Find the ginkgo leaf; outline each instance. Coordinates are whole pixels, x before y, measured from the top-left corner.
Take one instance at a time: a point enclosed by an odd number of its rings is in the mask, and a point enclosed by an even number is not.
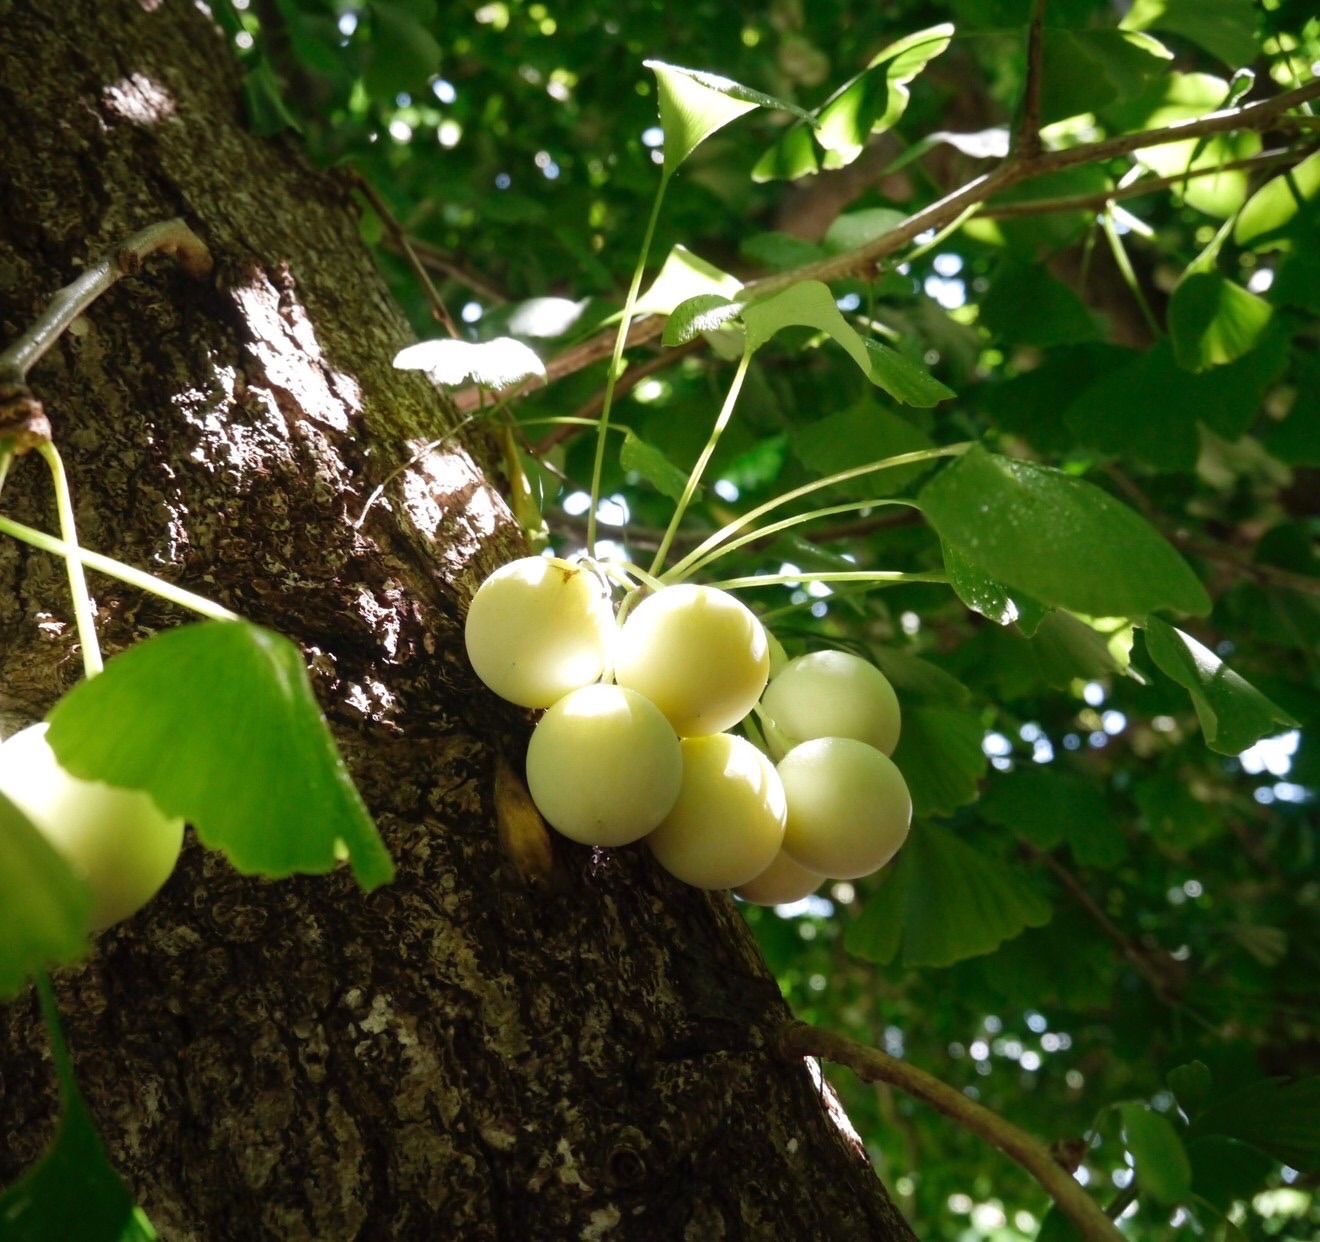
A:
[[[922,366],[893,348],[868,338],[864,343],[870,358],[869,378],[896,400],[915,407],[929,408],[955,396],[954,392],[934,377]]]
[[[1238,245],[1249,245],[1256,249],[1265,249],[1283,244],[1283,233],[1301,212],[1314,213],[1320,194],[1320,150],[1296,165],[1266,182],[1248,200],[1237,217],[1234,227],[1234,238]]]
[[[670,314],[681,304],[700,295],[716,294],[726,299],[735,298],[743,283],[680,244],[673,247],[651,285],[639,298],[634,309],[635,315]]]
[[[786,326],[804,326],[824,331],[846,350],[861,369],[870,376],[871,358],[861,337],[842,315],[828,286],[821,281],[800,281],[767,297],[744,305],[741,316],[747,332],[747,350],[753,353]]]
[[[7,797],[0,793],[0,1000],[14,996],[33,974],[46,967],[74,962],[86,952],[93,900],[85,882],[72,871],[65,860]]]
[[[625,435],[620,454],[620,464],[626,470],[633,470],[664,495],[676,501],[682,498],[688,475],[672,463],[662,451],[629,429]]]
[[[741,302],[735,302],[717,293],[705,293],[689,298],[675,307],[666,323],[662,339],[663,345],[672,347],[684,344],[700,335],[729,327],[740,316],[745,304]]]
[[[407,347],[396,354],[393,363],[397,369],[423,370],[438,387],[454,388],[474,384],[497,390],[509,387],[533,377],[546,379],[545,367],[538,355],[526,344],[512,337],[499,337],[489,341],[477,343],[445,338],[426,341]]]
[[[62,766],[78,778],[147,791],[165,814],[188,819],[204,844],[223,851],[238,870],[275,877],[331,871],[345,850],[358,882],[368,890],[391,880],[393,864],[345,767],[313,695],[302,654],[286,637],[247,623],[220,621],[188,625],[162,632],[113,657],[99,676],[76,685],[51,711],[48,740]]]
[[[656,60],[646,60],[643,64],[653,71],[657,80],[661,125],[664,132],[664,175],[669,177],[702,141],[725,125],[757,107],[786,111],[805,120],[811,119],[802,109],[719,75],[677,66]]]

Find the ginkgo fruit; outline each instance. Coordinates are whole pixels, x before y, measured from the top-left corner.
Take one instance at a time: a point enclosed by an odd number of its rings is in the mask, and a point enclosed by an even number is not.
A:
[[[830,878],[849,879],[867,875],[887,863],[902,845],[909,831],[912,807],[908,788],[893,762],[874,747],[852,738],[831,737],[808,740],[789,751],[777,766],[788,802],[788,816],[783,849],[800,865]]]
[[[659,709],[639,693],[614,685],[590,685],[572,691],[547,710],[531,736],[526,759],[527,784],[532,799],[548,823],[564,835],[586,845],[617,846],[636,841],[654,829],[669,812],[679,794],[684,769],[678,738]]]
[[[598,681],[606,667],[616,627],[608,593],[599,578],[587,568],[558,558],[526,557],[503,566],[487,577],[474,596],[465,623],[465,645],[476,675],[496,694],[523,707],[548,707],[573,690]]]
[[[798,901],[815,892],[826,878],[801,866],[781,848],[768,867],[752,879],[736,887],[736,895],[745,901],[758,905],[773,906]]]
[[[780,756],[800,742],[826,737],[844,737],[863,742],[890,756],[900,734],[900,709],[895,692],[883,672],[867,661],[847,652],[827,649],[790,660],[768,685],[761,701],[765,712],[779,731],[767,730],[767,739]]]
[[[87,883],[93,897],[92,927],[98,931],[137,912],[157,893],[173,871],[182,846],[183,820],[166,817],[147,793],[78,779],[61,767],[45,737],[49,725],[43,722],[22,730],[0,745],[0,791],[6,795]]]
[[[757,702],[768,680],[769,648],[766,632],[755,615],[728,592],[705,586],[683,584],[662,589],[639,604],[622,625],[615,651],[615,678],[619,685],[637,691],[656,704],[681,736],[703,736],[722,732],[739,722]]]
[[[747,740],[725,733],[681,739],[683,766],[682,784],[674,807],[645,840],[661,865],[680,880],[703,889],[733,888],[762,873],[781,848],[787,811],[782,783],[772,763]]]

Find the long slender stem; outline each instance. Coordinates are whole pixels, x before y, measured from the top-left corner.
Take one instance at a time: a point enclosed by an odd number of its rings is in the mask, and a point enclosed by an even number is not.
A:
[[[940,458],[961,455],[973,444],[971,440],[950,445],[898,455],[841,471],[791,490],[750,510],[711,535],[674,565],[667,576],[678,576],[687,572],[692,564],[701,559],[714,548],[724,543],[738,532],[773,510],[811,493],[860,477],[897,467]]]
[[[731,384],[706,444],[689,474],[682,493],[650,567],[650,572],[654,574],[659,572],[690,501],[730,419],[752,358],[752,350],[746,350],[740,360]]]
[[[214,602],[112,558],[85,549],[0,515],[0,532],[38,549],[71,560],[159,597],[169,602],[212,619],[235,621],[242,619],[239,615]]]
[[[1101,225],[1117,266],[1155,340],[1159,340],[1164,334],[1142,290],[1124,246],[1115,226],[1112,211],[1106,209],[1101,218]]]
[[[62,1097],[66,1104],[77,1097],[77,1088],[73,1073],[71,1057],[59,1017],[57,1001],[48,975],[42,970],[34,978],[40,1008],[50,1041],[53,1061]]]
[[[837,514],[887,506],[902,506],[916,508],[911,502],[889,499],[869,499],[816,509],[781,520],[763,527],[759,527],[725,543],[692,565],[683,575],[683,580],[702,571],[715,561],[749,543],[767,538],[798,525]],[[682,580],[672,577],[672,572],[661,577],[666,581]]]
[[[1122,1235],[1099,1206],[1039,1140],[922,1069],[840,1035],[797,1022],[784,1028],[779,1046],[786,1057],[813,1056],[847,1066],[865,1082],[884,1082],[924,1102],[1012,1158],[1045,1189],[1060,1209],[1075,1224],[1086,1242],[1122,1242]]]
[[[717,581],[708,585],[725,590],[732,590],[809,582],[865,582],[875,585],[890,584],[894,585],[917,582],[924,583],[947,583],[947,574],[935,572],[871,571],[859,570],[855,571],[817,571],[767,575],[753,575]]]
[[[11,465],[14,457],[13,442],[11,438],[0,439],[0,491],[2,491]]]
[[[102,671],[103,663],[96,631],[95,614],[90,598],[82,563],[74,557],[66,557],[66,568],[82,653],[85,676],[90,679]],[[67,477],[60,454],[52,442],[47,441],[38,446],[38,451],[49,468],[55,493],[61,538],[73,548],[79,547],[74,512]]]
[[[616,335],[601,408],[592,477],[586,541],[588,551],[594,554],[596,530],[596,509],[598,504],[606,438],[615,388],[646,262],[668,183],[668,176],[662,176],[654,201]]]

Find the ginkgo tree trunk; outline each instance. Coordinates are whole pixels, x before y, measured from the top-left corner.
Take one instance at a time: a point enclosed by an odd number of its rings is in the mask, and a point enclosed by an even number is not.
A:
[[[243,125],[238,71],[202,5],[16,1],[0,22],[0,345],[25,331],[55,290],[143,226],[181,216],[212,253],[214,275],[200,281],[161,258],[120,282],[82,316],[29,376],[68,467],[83,544],[199,592],[297,642],[330,725],[396,864],[395,882],[364,895],[346,871],[274,882],[245,876],[191,839],[165,891],[135,918],[99,936],[91,959],[54,977],[77,1077],[112,1161],[165,1238],[908,1238],[856,1135],[807,1063],[779,1051],[789,1014],[732,902],[673,882],[639,849],[598,852],[556,841],[551,868],[530,877],[496,827],[495,778],[502,758],[522,753],[530,720],[480,687],[463,656],[462,619],[473,589],[491,569],[524,550],[481,437],[454,437],[407,468],[359,523],[370,492],[455,420],[425,379],[390,365],[410,334],[361,245],[348,182],[309,167],[292,140],[255,138]],[[0,719],[7,733],[40,718],[81,673],[71,603],[61,561],[7,539],[0,543]],[[0,1188],[39,1160],[60,1108],[36,998],[30,990],[0,1010]],[[108,655],[189,617],[152,596],[93,574],[96,627]],[[0,510],[33,526],[55,529],[49,478],[29,457],[9,471]]]

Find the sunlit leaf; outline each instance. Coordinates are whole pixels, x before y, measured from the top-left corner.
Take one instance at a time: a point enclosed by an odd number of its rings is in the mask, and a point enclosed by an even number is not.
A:
[[[85,883],[9,799],[0,792],[0,1001],[16,995],[34,973],[52,965],[62,965],[78,960],[87,951],[92,899]]]
[[[1042,619],[1033,636],[1032,650],[1043,680],[1050,685],[1063,689],[1076,680],[1095,680],[1129,672],[1129,656],[1132,639],[1132,629],[1123,618],[1111,623],[1105,630],[1065,610],[1054,610]]]
[[[827,333],[849,354],[861,369],[869,375],[871,368],[870,356],[862,339],[842,315],[828,286],[821,281],[801,281],[767,297],[745,304],[741,316],[747,332],[747,348],[750,353],[758,350],[778,332],[789,326],[811,327]]]
[[[680,244],[673,247],[650,287],[640,295],[635,308],[635,314],[670,314],[682,303],[701,295],[717,294],[726,299],[733,298],[742,287],[742,282],[705,260]]]
[[[660,492],[676,501],[682,497],[687,478],[687,473],[678,468],[657,448],[630,430],[625,435],[620,454],[620,463],[625,470],[633,470]]]
[[[661,125],[664,132],[664,173],[670,176],[699,144],[723,126],[757,107],[786,111],[800,118],[809,119],[802,109],[716,74],[680,67],[652,59],[643,63],[654,72],[657,80]]]
[[[1232,69],[1249,64],[1257,57],[1256,36],[1257,14],[1252,0],[1135,0],[1120,24],[1127,30],[1154,29],[1168,31],[1184,36],[1221,59]]]
[[[943,966],[990,952],[1028,927],[1041,927],[1051,919],[1051,905],[1030,884],[1021,871],[973,846],[963,836],[937,824],[916,824],[893,865],[889,881],[869,897],[859,918],[846,929],[844,943],[850,953],[885,965],[895,959],[901,946],[903,964],[910,967]]]
[[[773,180],[794,180],[820,171],[810,127],[800,122],[787,128],[777,142],[763,154],[754,166],[751,174],[753,182],[762,183]]]
[[[1320,150],[1288,170],[1269,180],[1253,194],[1237,217],[1234,227],[1234,240],[1240,245],[1263,249],[1282,244],[1284,231],[1292,224],[1300,213],[1314,214],[1316,201],[1320,196]]]
[[[836,156],[835,166],[849,163],[860,153],[871,135],[891,128],[903,115],[909,100],[908,84],[937,56],[947,48],[954,32],[953,24],[944,23],[914,33],[887,46],[874,56],[865,70],[840,88],[821,109],[816,137],[821,145]]]
[[[669,315],[662,337],[663,344],[672,347],[684,344],[702,334],[721,330],[728,327],[738,320],[745,304],[731,301],[725,296],[714,293],[705,293],[689,298],[677,305]]]
[[[1270,324],[1274,310],[1268,302],[1216,272],[1191,272],[1178,282],[1171,297],[1168,312],[1169,331],[1177,361],[1185,369],[1198,372],[1234,361],[1254,348]]]
[[[391,860],[342,761],[314,697],[302,655],[287,638],[244,622],[204,622],[164,631],[110,659],[101,675],[78,684],[51,711],[48,739],[61,764],[78,778],[147,791],[166,814],[188,820],[203,843],[224,852],[238,870],[275,877],[331,871],[344,849],[358,881],[367,890],[389,881],[394,874]]]
[[[1120,1105],[1125,1144],[1133,1159],[1139,1190],[1164,1204],[1172,1205],[1185,1200],[1191,1191],[1191,1166],[1181,1140],[1170,1121],[1141,1103],[1130,1102]]]
[[[1084,113],[1097,112],[1117,100],[1138,95],[1153,76],[1166,71],[1173,54],[1148,35],[1112,29],[1076,30],[1045,28],[1042,41],[1041,119],[1047,124]]]
[[[1090,616],[1141,616],[1161,607],[1199,615],[1209,611],[1209,598],[1188,565],[1145,519],[1088,482],[1040,465],[996,455],[976,445],[927,483],[917,499],[942,540],[956,547],[972,565],[994,579],[1023,590],[1040,601]]]
[[[954,392],[935,378],[922,366],[893,348],[868,338],[864,342],[870,358],[869,378],[896,400],[915,407],[929,408],[955,396]]]
[[[892,757],[908,785],[916,816],[947,815],[976,800],[978,786],[987,769],[987,759],[982,747],[984,729],[977,713],[938,705],[919,705],[905,707],[899,741]]]
[[[1223,754],[1236,755],[1264,737],[1270,736],[1298,723],[1221,661],[1217,655],[1190,635],[1155,617],[1149,617],[1144,625],[1146,646],[1151,658],[1162,671],[1187,690],[1197,713],[1208,746]]]
[[[429,340],[407,347],[396,354],[393,363],[399,369],[424,371],[436,386],[451,388],[475,384],[496,390],[510,387],[530,378],[546,378],[545,367],[538,355],[524,343],[512,337],[499,337],[489,341],[474,343],[448,338]]]
[[[945,569],[950,585],[965,605],[999,625],[1017,624],[1028,636],[1034,632],[1049,611],[1023,592],[1014,591],[980,571],[954,546],[943,542],[942,553]]]

